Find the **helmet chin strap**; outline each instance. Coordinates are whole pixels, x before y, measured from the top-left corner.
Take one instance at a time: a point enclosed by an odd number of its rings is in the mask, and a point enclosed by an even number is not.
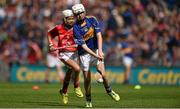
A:
[[[63,21],[66,28],[68,29],[72,28],[72,25],[67,24],[67,22],[65,18],[64,17]]]
[[[77,22],[81,24],[82,23],[84,22],[85,18],[85,17],[82,19],[77,19]],[[85,16],[86,14],[86,12],[84,11]]]
[[[72,25],[69,25],[65,23],[65,27],[68,29],[71,29],[72,27]]]
[[[81,24],[82,23],[84,22],[85,18],[83,19],[77,19],[77,22]]]

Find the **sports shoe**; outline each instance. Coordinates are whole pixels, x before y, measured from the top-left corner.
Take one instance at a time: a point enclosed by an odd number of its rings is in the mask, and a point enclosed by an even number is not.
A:
[[[86,102],[86,106],[84,106],[88,108],[92,107],[92,103],[90,102]]]
[[[74,88],[76,96],[79,97],[83,97],[83,94],[80,87],[76,87],[78,88]]]
[[[116,100],[114,101],[119,101],[120,100],[120,96],[112,90],[110,93],[107,94],[112,97],[112,99]]]
[[[96,71],[95,78],[98,83],[103,83],[102,75],[97,72]]]
[[[67,104],[68,102],[68,94],[66,94],[68,93],[64,94],[61,88],[60,93],[61,97],[62,95],[62,100],[64,104]]]
[[[99,83],[103,83],[103,79],[102,78],[98,78],[100,79],[97,79],[98,84]]]

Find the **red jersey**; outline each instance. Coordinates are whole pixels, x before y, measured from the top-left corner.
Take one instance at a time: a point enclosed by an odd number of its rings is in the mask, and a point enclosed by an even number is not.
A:
[[[75,45],[73,30],[73,28],[69,29],[66,28],[64,24],[60,24],[62,25],[58,25],[54,27],[54,28],[49,31],[48,30],[48,34],[49,34],[53,37],[58,36],[58,47],[63,47],[68,46]],[[77,47],[67,47],[69,48],[64,48],[59,51],[72,51],[72,52],[77,50]]]

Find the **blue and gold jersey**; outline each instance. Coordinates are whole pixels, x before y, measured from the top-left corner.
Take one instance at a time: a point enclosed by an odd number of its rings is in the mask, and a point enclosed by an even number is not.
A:
[[[128,42],[121,42],[121,44],[120,42],[118,46],[121,47],[125,57],[126,55],[128,57],[133,58],[133,49]]]
[[[95,17],[91,16],[93,17],[90,17],[86,16],[85,21],[83,24],[80,24],[76,22],[74,26],[73,25],[73,29],[75,37],[75,42],[79,45],[78,47],[78,51],[79,55],[81,55],[85,53],[86,52],[81,46],[81,45],[86,44],[91,50],[95,50],[98,49],[97,40],[96,34],[99,32],[101,32],[99,24]]]

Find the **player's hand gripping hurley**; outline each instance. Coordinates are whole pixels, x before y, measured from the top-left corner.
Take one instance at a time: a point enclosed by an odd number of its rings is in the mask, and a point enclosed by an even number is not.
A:
[[[76,47],[79,45],[73,44],[75,45],[71,45],[60,47],[56,47],[55,50],[60,50],[65,48],[69,48]]]
[[[53,45],[49,45],[49,50],[52,51],[60,50],[66,48],[70,48],[79,46],[75,44],[73,45],[69,45],[61,47],[53,47]]]

